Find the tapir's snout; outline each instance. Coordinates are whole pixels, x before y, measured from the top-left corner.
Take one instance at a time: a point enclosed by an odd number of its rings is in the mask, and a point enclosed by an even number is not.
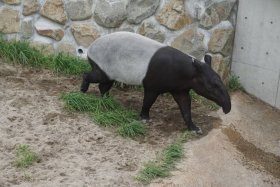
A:
[[[223,107],[222,108],[224,113],[226,114],[230,112],[231,110],[231,105]]]
[[[230,96],[227,94],[226,93],[227,96],[222,106],[223,112],[226,114],[230,112],[231,110],[231,103]]]

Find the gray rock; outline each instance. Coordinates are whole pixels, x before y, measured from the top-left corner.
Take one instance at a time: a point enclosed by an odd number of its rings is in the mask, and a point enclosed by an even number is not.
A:
[[[31,18],[24,18],[21,25],[21,30],[22,36],[24,39],[28,39],[32,37],[33,33],[33,19]]]
[[[30,46],[35,49],[39,51],[44,54],[49,55],[54,53],[54,49],[51,43],[47,43],[36,41],[32,41],[31,43],[30,41]]]
[[[141,22],[145,19],[153,15],[158,7],[160,3],[160,0],[130,0],[130,2],[128,4],[128,11],[127,21],[134,24],[138,24]]]
[[[3,0],[4,3],[12,5],[16,5],[21,3],[21,0]]]
[[[84,20],[90,18],[92,15],[92,9],[93,1],[91,0],[69,0],[67,4],[66,5],[66,11],[68,15],[71,20]]]
[[[212,29],[211,30],[211,35],[210,40],[208,44],[208,49],[213,53],[221,53],[226,56],[230,55],[232,50],[233,40],[234,29],[230,22],[226,21],[224,21]]]
[[[14,9],[7,7],[3,7],[5,8],[0,9],[0,32],[7,33],[18,33],[20,30],[20,12],[16,10],[12,10]]]
[[[119,28],[115,31],[123,31],[130,32],[134,33],[135,32],[133,28],[129,27],[122,27],[124,28]]]
[[[220,54],[216,54],[212,55],[212,68],[218,73],[225,84],[227,83],[229,75],[230,69],[230,57],[225,57],[225,58]]]
[[[76,41],[78,45],[80,45],[84,47],[87,47],[94,41],[99,37],[100,37],[100,35],[96,29],[91,25],[86,23],[73,23],[72,27],[71,25],[71,30]]]
[[[62,0],[46,0],[45,4],[43,6],[40,11],[40,14],[45,17],[50,19],[56,22],[63,24],[68,20],[67,15],[64,9],[64,1]]]
[[[30,15],[36,12],[40,9],[40,5],[38,1],[39,0],[24,0],[23,3],[23,9],[22,14],[26,16]]]
[[[74,45],[72,44],[74,43],[66,42],[59,42],[57,45],[57,50],[58,52],[62,52],[68,54],[76,55],[76,50]]]
[[[137,33],[141,34],[142,35],[150,38],[154,40],[156,40],[162,43],[163,41],[164,43],[165,38],[165,34],[161,31],[157,29],[155,25],[147,21],[144,21],[140,26],[138,29]]]
[[[94,13],[94,17],[96,22],[100,25],[105,27],[112,28],[120,26],[127,16],[126,5],[127,7],[127,1],[125,0],[98,0],[96,6]]]
[[[164,6],[159,12],[156,16],[157,21],[161,24],[172,30],[178,30],[184,27],[184,26],[192,23],[192,19],[188,12],[185,10],[184,1],[182,0],[172,0]]]
[[[35,28],[38,34],[42,35],[43,36],[49,37],[57,41],[60,41],[64,36],[64,32],[62,28],[54,24],[54,22],[48,22],[44,20],[38,20],[35,24]]]
[[[204,56],[207,49],[203,42],[204,36],[204,34],[200,32],[198,32],[197,28],[190,28],[184,32],[176,38],[174,40],[171,44],[171,46],[185,53],[193,56],[197,58],[198,59],[202,59]]]
[[[205,12],[202,16],[201,21],[200,19],[200,24],[204,27],[208,28],[212,27],[216,25],[222,21],[228,19],[228,18],[235,3],[235,0],[224,0],[226,1],[216,2],[207,7]]]

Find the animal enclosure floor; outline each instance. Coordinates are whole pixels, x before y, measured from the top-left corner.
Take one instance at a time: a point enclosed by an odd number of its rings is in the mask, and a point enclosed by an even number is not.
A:
[[[173,142],[176,137],[185,127],[180,113],[176,104],[170,95],[160,96],[151,110],[151,121],[148,129],[149,133],[145,137],[134,139],[126,139],[117,135],[113,130],[102,128],[94,124],[86,115],[78,113],[71,114],[63,110],[63,104],[59,97],[66,92],[78,91],[80,86],[80,79],[73,77],[58,76],[46,71],[31,69],[0,62],[0,187],[15,186],[132,186],[143,186],[133,179],[146,161],[153,159],[167,145]],[[246,111],[240,111],[241,103],[251,98],[244,94],[238,93],[233,96],[233,110],[229,115],[213,112],[203,106],[193,103],[193,112],[194,122],[203,129],[204,135],[199,139],[185,144],[185,158],[176,165],[177,169],[173,171],[171,177],[154,181],[150,186],[190,186],[280,186],[279,177],[277,173],[278,168],[267,169],[265,163],[261,163],[243,153],[234,140],[222,129],[231,129],[252,144],[257,145],[260,150],[273,154],[272,160],[276,162],[280,153],[279,147],[280,133],[279,113],[257,101],[247,102],[247,106],[254,106]],[[119,89],[113,88],[111,94],[126,107],[139,111],[142,106],[143,91]],[[16,147],[20,144],[25,144],[40,155],[40,162],[36,163],[28,168],[22,169],[16,168],[14,164],[16,153]],[[259,116],[262,112],[256,114],[255,110],[259,111],[264,110],[268,112],[256,120],[252,114]],[[96,86],[91,86],[88,94],[99,94]],[[268,121],[267,117],[271,120],[266,125],[267,129],[260,131],[261,125],[257,125]],[[249,127],[241,122],[245,120]],[[244,112],[249,114],[244,118]],[[262,160],[266,160],[265,153]],[[235,111],[239,111],[238,116]]]

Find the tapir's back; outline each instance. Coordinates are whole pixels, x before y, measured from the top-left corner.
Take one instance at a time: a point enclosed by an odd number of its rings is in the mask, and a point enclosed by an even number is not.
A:
[[[110,79],[119,81],[128,84],[137,85],[142,84],[142,81],[145,76],[150,61],[155,52],[161,48],[166,46],[158,42],[135,33],[125,32],[117,32],[110,34],[106,35],[99,38],[89,47],[88,52],[88,57],[96,63],[107,75]]]

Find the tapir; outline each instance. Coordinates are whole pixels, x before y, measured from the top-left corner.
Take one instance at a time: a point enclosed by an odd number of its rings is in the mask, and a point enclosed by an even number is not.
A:
[[[187,126],[188,130],[195,131],[201,134],[201,129],[194,124],[192,120],[191,109],[191,97],[189,92],[192,88],[198,94],[208,99],[213,101],[218,105],[222,107],[224,113],[227,114],[231,109],[231,100],[226,88],[218,74],[211,68],[211,61],[212,59],[210,55],[205,55],[204,59],[205,63],[198,60],[193,57],[178,50],[138,34],[127,32],[115,32],[104,36],[97,39],[89,46],[87,54],[88,60],[92,68],[91,72],[84,73],[81,87],[81,91],[85,92],[88,90],[90,83],[98,83],[100,92],[102,96],[107,95],[114,82],[117,81],[130,85],[143,85],[144,89],[144,97],[140,117],[145,120],[149,120],[149,112],[151,107],[159,95],[167,92],[171,94],[178,105],[184,120]]]

